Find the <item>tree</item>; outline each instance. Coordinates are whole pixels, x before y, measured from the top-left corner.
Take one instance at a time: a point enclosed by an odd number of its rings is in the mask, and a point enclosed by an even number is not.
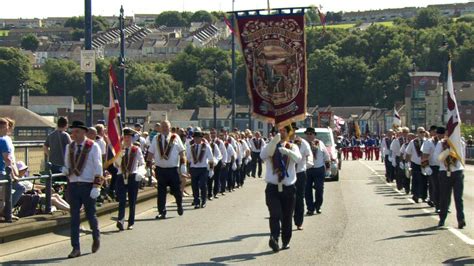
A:
[[[183,18],[181,13],[177,11],[164,11],[158,15],[155,21],[156,25],[164,25],[168,27],[183,27],[188,26],[188,22]]]
[[[33,52],[37,50],[39,46],[39,42],[38,38],[34,35],[32,34],[28,34],[21,39],[21,48],[25,49],[26,50],[33,51]]]
[[[212,91],[208,89],[208,88],[201,85],[197,85],[197,86],[189,88],[184,97],[183,106],[183,108],[188,109],[194,109],[198,107],[211,107],[213,103],[213,95]]]
[[[19,49],[13,48],[8,48],[0,47],[0,80],[2,95],[0,98],[0,104],[10,104],[11,96],[18,95],[20,86],[28,80],[30,76],[31,69],[29,61],[27,57],[21,53]]]
[[[200,11],[196,11],[192,16],[191,15],[190,22],[200,22],[213,23],[218,19],[215,17],[210,13],[204,10],[198,10]]]
[[[306,24],[309,25],[316,25],[320,23],[320,18],[315,6],[313,5],[309,5],[310,9],[307,10],[305,14]]]
[[[109,27],[108,23],[103,17],[99,16],[93,16],[92,19],[93,33],[96,33],[101,31],[105,31]],[[80,29],[84,30],[85,28],[84,17],[82,16],[78,16],[80,17],[71,17],[65,22],[64,27],[70,27],[76,29]]]
[[[424,8],[419,11],[414,19],[415,28],[420,29],[434,27],[438,26],[441,20],[441,14],[438,8],[430,7],[428,8]]]

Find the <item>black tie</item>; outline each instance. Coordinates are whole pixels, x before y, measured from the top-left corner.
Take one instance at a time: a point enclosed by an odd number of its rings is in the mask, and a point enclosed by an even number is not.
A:
[[[78,160],[81,153],[81,149],[82,145],[81,144],[77,145],[76,157],[75,155],[76,158],[76,162]]]
[[[164,148],[166,149],[168,145],[167,136],[168,135],[164,135]]]

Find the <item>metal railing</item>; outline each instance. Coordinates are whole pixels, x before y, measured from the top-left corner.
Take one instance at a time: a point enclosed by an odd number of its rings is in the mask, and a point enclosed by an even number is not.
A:
[[[16,161],[23,161],[28,167],[30,173],[39,173],[43,170],[46,169],[45,164],[47,160],[46,156],[43,149],[44,141],[14,141],[13,144],[15,148],[15,155]]]
[[[54,177],[64,177],[64,174],[52,174],[50,169],[51,165],[49,162],[47,165],[47,170],[48,174],[44,175],[39,175],[27,177],[22,177],[21,181],[45,180],[45,213],[51,213],[51,207],[52,185],[52,181]],[[13,181],[11,175],[11,168],[8,167],[6,170],[6,174],[2,180],[0,180],[0,186],[4,186],[4,204],[5,202],[4,211],[4,215],[5,221],[11,223],[12,221],[12,213],[13,209],[12,202],[12,183]]]
[[[466,147],[466,159],[474,159],[474,146],[470,146],[472,147]]]

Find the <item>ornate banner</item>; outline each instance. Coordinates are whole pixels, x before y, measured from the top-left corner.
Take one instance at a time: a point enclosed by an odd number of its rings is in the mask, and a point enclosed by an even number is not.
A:
[[[278,126],[283,126],[294,121],[304,120],[306,116],[307,90],[306,69],[305,35],[304,28],[305,24],[304,13],[300,9],[299,13],[269,15],[237,15],[237,36],[239,37],[243,55],[247,68],[247,87],[252,106],[252,110],[254,115]]]

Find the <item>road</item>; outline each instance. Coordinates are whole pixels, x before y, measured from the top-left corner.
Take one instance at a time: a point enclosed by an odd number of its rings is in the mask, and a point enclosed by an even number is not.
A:
[[[474,246],[465,242],[474,239],[472,217],[473,174],[466,178],[466,207],[471,213],[467,220],[469,226],[463,230],[450,228],[438,229],[434,214],[423,204],[415,204],[406,196],[394,191],[392,186],[384,182],[381,176],[383,167],[380,162],[344,161],[339,182],[327,182],[322,214],[305,218],[304,231],[294,231],[290,249],[274,254],[267,245],[269,236],[268,215],[264,199],[264,181],[260,179],[249,179],[244,188],[213,201],[205,209],[191,210],[190,199],[186,198],[187,206],[183,217],[178,217],[172,203],[167,220],[155,221],[156,210],[151,204],[146,208],[142,207],[134,231],[117,232],[109,216],[103,224],[102,247],[98,253],[90,254],[91,236],[81,237],[83,256],[72,260],[64,259],[71,249],[66,236],[52,234],[30,239],[27,243],[52,243],[38,248],[29,248],[25,251],[13,251],[15,247],[20,249],[21,244],[15,243],[4,246],[12,251],[10,255],[0,257],[0,263],[11,264],[65,263],[72,265],[188,264],[231,264],[238,263],[268,265],[313,264],[413,264],[474,263]],[[454,212],[448,221],[448,225],[455,226]]]

